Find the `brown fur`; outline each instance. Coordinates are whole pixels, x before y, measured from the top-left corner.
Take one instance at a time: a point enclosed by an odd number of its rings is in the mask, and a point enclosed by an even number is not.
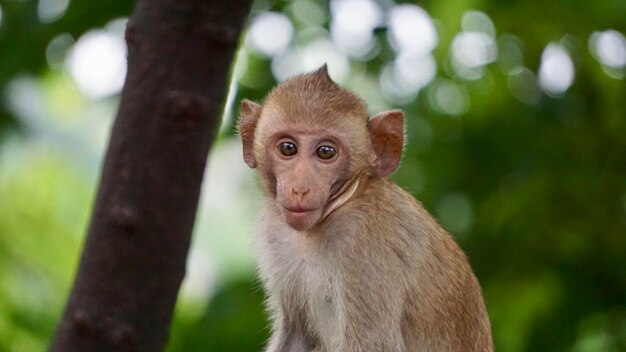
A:
[[[261,214],[261,223],[258,230],[259,271],[268,295],[267,303],[273,319],[272,335],[266,351],[368,352],[373,351],[440,351],[487,352],[493,350],[490,326],[479,285],[464,254],[451,237],[414,198],[385,177],[398,167],[403,143],[403,115],[397,111],[381,113],[369,121],[365,105],[359,98],[332,82],[324,67],[316,72],[294,78],[280,85],[270,93],[263,106],[248,101],[244,101],[239,126],[244,148],[244,159],[250,167],[258,167],[267,196]],[[321,160],[314,154],[319,145],[332,145],[338,152],[332,160]],[[287,157],[278,152],[277,146],[285,140],[298,146],[298,154]]]

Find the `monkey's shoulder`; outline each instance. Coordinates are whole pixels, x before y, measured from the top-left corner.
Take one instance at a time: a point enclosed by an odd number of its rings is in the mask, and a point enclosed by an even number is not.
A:
[[[387,179],[373,179],[365,184],[363,188],[353,201],[346,205],[335,214],[335,223],[330,226],[335,228],[334,232],[341,232],[343,238],[349,243],[353,242],[351,237],[358,238],[358,241],[366,241],[373,245],[406,251],[413,251],[428,257],[437,253],[448,252],[453,253],[454,257],[464,258],[462,251],[454,239],[422,205],[419,201],[397,184]]]
[[[374,222],[383,225],[390,226],[395,225],[409,230],[413,229],[416,231],[438,231],[443,230],[418,200],[414,198],[411,194],[392,181],[385,178],[373,178],[367,182],[356,199],[349,212],[358,217],[365,217],[370,222]]]

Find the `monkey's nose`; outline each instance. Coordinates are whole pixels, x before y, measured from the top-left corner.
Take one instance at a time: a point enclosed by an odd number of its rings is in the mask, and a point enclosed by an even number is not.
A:
[[[292,193],[296,196],[300,197],[304,197],[305,195],[309,193],[309,188],[292,188]]]

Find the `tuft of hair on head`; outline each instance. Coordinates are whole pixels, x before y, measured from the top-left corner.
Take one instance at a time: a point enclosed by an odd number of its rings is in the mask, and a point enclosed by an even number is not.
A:
[[[325,64],[315,70],[292,77],[274,88],[266,98],[266,103],[277,100],[291,102],[298,102],[296,109],[312,109],[332,111],[341,113],[345,112],[361,116],[367,120],[367,108],[365,102],[360,98],[350,91],[342,87],[332,80],[328,72],[328,66]],[[290,111],[295,115],[299,115],[299,111]]]
[[[328,68],[327,63],[325,63],[313,72],[315,74],[324,76],[332,81],[328,72]]]
[[[305,73],[296,76],[290,79],[283,84],[286,88],[290,88],[293,84],[297,84],[301,86],[306,87],[315,91],[333,90],[343,90],[335,81],[333,81],[328,72],[328,67],[325,62],[322,66],[315,70]]]
[[[296,76],[296,78],[301,77],[306,77],[317,83],[321,86],[324,86],[328,88],[332,87],[334,89],[341,90],[345,90],[336,83],[330,76],[328,72],[328,67],[325,62],[321,67],[311,72]]]

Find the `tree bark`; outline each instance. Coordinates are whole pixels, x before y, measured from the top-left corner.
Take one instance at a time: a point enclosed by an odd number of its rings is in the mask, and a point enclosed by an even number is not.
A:
[[[138,0],[125,32],[128,45],[128,72],[116,120],[114,124],[88,233],[74,284],[64,313],[50,347],[50,351],[161,351],[165,345],[177,295],[185,270],[185,266],[207,155],[219,124],[231,64],[243,21],[249,9],[249,0],[212,1],[200,0]]]

